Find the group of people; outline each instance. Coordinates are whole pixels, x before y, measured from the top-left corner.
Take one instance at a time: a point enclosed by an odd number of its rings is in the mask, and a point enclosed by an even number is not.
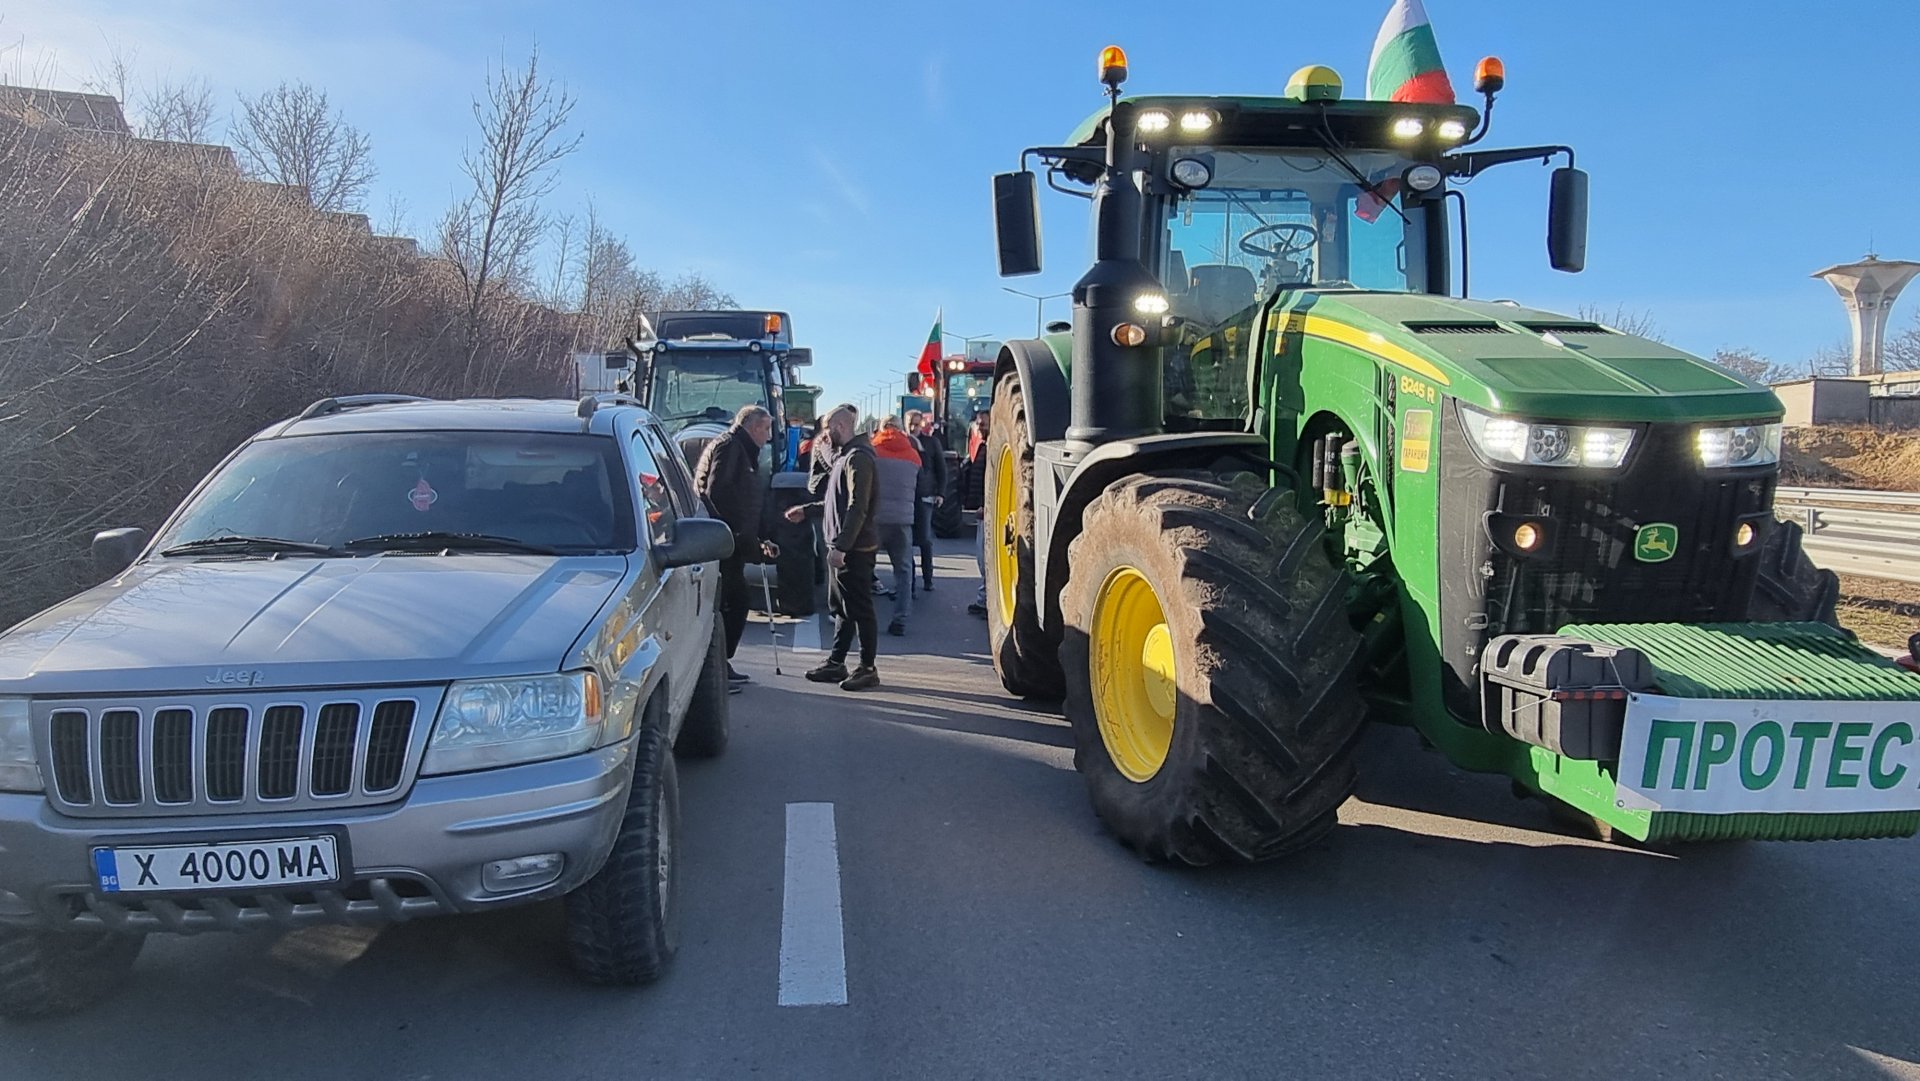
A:
[[[806,678],[856,692],[877,686],[878,620],[875,603],[878,553],[887,553],[893,580],[890,635],[905,635],[916,590],[934,590],[933,514],[949,489],[945,446],[930,417],[916,411],[885,419],[870,433],[859,431],[857,410],[844,404],[822,416],[814,436],[801,446],[808,462],[808,501],[783,512],[792,523],[816,520],[828,567],[829,608],[835,623],[833,646],[825,662],[806,673]],[[737,692],[749,678],[733,669],[731,660],[744,633],[750,602],[744,567],[756,557],[776,558],[779,550],[760,535],[767,481],[759,473],[762,447],[772,438],[773,420],[766,409],[750,405],[739,412],[726,432],[709,443],[696,468],[696,488],[714,514],[735,532],[735,553],[720,565],[720,605],[724,622],[730,689]],[[857,637],[860,650],[856,666],[846,667]],[[921,552],[917,584],[913,548]]]

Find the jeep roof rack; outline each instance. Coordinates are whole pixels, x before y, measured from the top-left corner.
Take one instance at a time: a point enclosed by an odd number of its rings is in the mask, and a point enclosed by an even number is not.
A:
[[[296,418],[296,422],[338,413],[351,409],[384,404],[400,404],[429,401],[433,399],[420,396],[389,393],[371,393],[323,398],[311,404]]]
[[[600,392],[583,396],[579,401],[577,415],[584,421],[588,421],[601,406],[641,406],[641,402],[631,394],[623,392]]]

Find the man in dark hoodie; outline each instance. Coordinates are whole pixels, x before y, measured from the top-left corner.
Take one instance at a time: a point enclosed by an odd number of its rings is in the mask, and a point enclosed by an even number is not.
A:
[[[843,690],[859,691],[880,685],[876,669],[878,630],[872,590],[879,539],[874,513],[877,483],[876,459],[867,436],[856,434],[856,413],[844,404],[828,414],[824,434],[830,443],[831,464],[818,502],[788,509],[786,519],[797,522],[814,513],[822,517],[830,567],[829,606],[835,618],[835,641],[827,662],[805,674],[810,682],[837,682]],[[860,642],[860,664],[850,672],[844,664],[857,632]],[[814,451],[817,459],[822,449],[816,440]]]
[[[772,418],[767,410],[756,405],[741,408],[727,431],[712,441],[701,456],[695,474],[695,489],[715,515],[732,527],[735,539],[734,555],[720,562],[719,606],[723,616],[730,688],[736,690],[748,677],[735,671],[730,664],[743,635],[751,602],[745,576],[745,565],[754,554],[771,555],[770,546],[761,537],[763,509],[767,486],[760,469],[761,449],[772,436]]]

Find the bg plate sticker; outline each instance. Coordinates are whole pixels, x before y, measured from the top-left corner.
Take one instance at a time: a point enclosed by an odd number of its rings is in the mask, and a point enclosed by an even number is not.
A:
[[[1433,411],[1424,409],[1406,411],[1401,444],[1400,467],[1403,472],[1426,473],[1430,468],[1433,425]]]

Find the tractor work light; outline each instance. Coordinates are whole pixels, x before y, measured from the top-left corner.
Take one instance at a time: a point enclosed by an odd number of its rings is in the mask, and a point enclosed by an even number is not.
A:
[[[1394,137],[1401,139],[1417,139],[1425,132],[1425,122],[1417,117],[1402,117],[1395,120],[1391,129]]]
[[[1182,134],[1196,135],[1205,133],[1211,130],[1215,124],[1215,117],[1210,111],[1202,110],[1188,110],[1179,117],[1179,127]]]
[[[1172,179],[1177,183],[1188,189],[1199,189],[1207,187],[1212,179],[1212,168],[1204,161],[1197,158],[1181,158],[1173,163],[1170,172]]]
[[[966,367],[966,361],[959,359],[949,359],[946,364],[947,371],[956,373],[965,371]]]
[[[1462,422],[1472,443],[1485,458],[1495,462],[1521,465],[1578,468],[1614,469],[1623,465],[1635,437],[1634,429],[1534,423],[1461,408]]]
[[[1170,129],[1173,123],[1173,116],[1167,111],[1154,109],[1142,111],[1138,116],[1136,125],[1137,131],[1143,134],[1155,135],[1163,133]]]
[[[1146,292],[1137,297],[1134,304],[1136,311],[1148,315],[1162,315],[1167,313],[1170,307],[1169,300],[1165,294],[1157,292]]]
[[[1438,166],[1423,163],[1415,165],[1408,169],[1404,177],[1404,181],[1408,187],[1417,192],[1429,192],[1439,187],[1444,179],[1444,175]]]
[[[1436,129],[1438,135],[1441,139],[1452,142],[1458,141],[1466,138],[1468,131],[1467,126],[1462,121],[1454,119],[1440,121]]]
[[[1778,462],[1781,443],[1781,425],[1776,423],[1700,429],[1696,437],[1696,448],[1701,466],[1710,469],[1770,465]]]
[[[1124,347],[1137,347],[1143,345],[1147,338],[1147,332],[1144,327],[1137,324],[1123,322],[1115,326],[1111,333],[1112,341],[1117,345]]]

